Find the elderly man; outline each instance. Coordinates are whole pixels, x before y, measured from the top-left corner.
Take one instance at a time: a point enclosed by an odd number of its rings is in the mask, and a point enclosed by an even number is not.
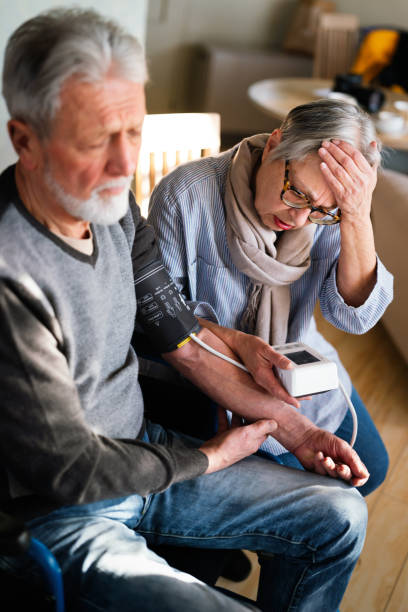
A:
[[[69,605],[76,610],[245,610],[252,605],[231,598],[168,565],[147,547],[158,543],[199,548],[249,548],[259,553],[261,573],[257,605],[261,610],[336,610],[360,553],[365,536],[366,506],[355,487],[367,482],[368,471],[348,444],[312,425],[292,407],[273,398],[244,373],[190,341],[165,353],[171,363],[223,405],[257,422],[223,432],[203,443],[166,430],[143,419],[143,400],[138,381],[138,359],[131,345],[141,271],[158,262],[154,237],[127,191],[137,160],[145,108],[143,86],[146,71],[138,41],[92,11],[66,10],[45,13],[23,24],[10,38],[5,57],[3,90],[11,117],[8,128],[19,161],[0,176],[1,235],[0,284],[1,509],[25,518],[31,532],[52,550],[61,565]],[[271,432],[314,473],[289,470],[252,455]],[[228,355],[231,349],[207,329],[199,330],[201,338]],[[21,571],[21,563],[3,557],[1,567]]]

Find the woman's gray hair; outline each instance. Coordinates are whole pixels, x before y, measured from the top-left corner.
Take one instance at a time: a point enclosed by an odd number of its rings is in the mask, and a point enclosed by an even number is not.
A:
[[[351,144],[357,148],[371,165],[381,160],[381,143],[378,138],[371,117],[357,105],[340,100],[322,99],[306,104],[298,106],[291,110],[281,126],[282,138],[280,143],[273,149],[268,157],[270,161],[277,159],[300,160],[310,153],[315,152],[321,147],[322,141],[334,139],[342,140]],[[377,141],[377,148],[369,146],[372,141]]]
[[[59,107],[61,87],[67,79],[74,75],[87,82],[97,82],[102,80],[108,75],[143,84],[147,77],[145,60],[142,47],[136,38],[124,31],[119,25],[91,10],[59,8],[44,12],[22,24],[11,36],[6,48],[3,72],[3,94],[11,117],[29,123],[41,138],[49,136],[53,119]]]

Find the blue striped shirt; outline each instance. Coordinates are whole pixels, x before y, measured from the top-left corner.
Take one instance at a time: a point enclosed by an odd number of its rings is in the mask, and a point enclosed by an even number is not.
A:
[[[153,225],[164,262],[176,284],[194,309],[196,315],[212,320],[224,326],[239,329],[242,315],[246,307],[251,283],[250,279],[235,267],[227,245],[225,211],[223,202],[226,179],[234,148],[214,157],[209,157],[184,164],[162,179],[153,192],[150,201],[148,221]],[[379,319],[392,299],[393,278],[377,257],[377,282],[366,302],[357,308],[346,304],[338,291],[336,283],[336,270],[340,247],[340,226],[317,226],[311,253],[311,265],[305,274],[291,285],[291,303],[289,316],[287,342],[302,341],[337,363],[340,378],[348,393],[351,394],[351,382],[335,350],[316,329],[313,313],[318,299],[323,316],[336,327],[346,332],[361,334],[369,330]],[[301,412],[322,428],[335,432],[346,414],[347,404],[339,389],[301,401]],[[269,444],[269,450],[275,454],[283,453],[285,449],[275,441]]]

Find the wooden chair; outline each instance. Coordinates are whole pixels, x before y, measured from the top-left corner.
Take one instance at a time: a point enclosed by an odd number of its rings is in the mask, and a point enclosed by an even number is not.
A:
[[[142,135],[142,142],[134,184],[134,191],[137,202],[141,208],[143,217],[147,215],[148,203],[151,192],[158,181],[170,171],[182,163],[205,156],[218,153],[220,149],[220,115],[216,113],[177,113],[175,114],[148,114],[145,118]]]
[[[133,187],[137,203],[141,208],[142,216],[147,216],[149,197],[154,187],[160,179],[177,166],[185,162],[218,153],[220,149],[220,115],[216,113],[179,113],[175,114],[147,114],[143,126],[141,149]],[[141,375],[139,379],[145,403],[146,415],[154,421],[202,439],[213,436],[216,428],[214,408],[210,407],[211,401],[198,390],[191,386],[180,392],[180,387],[163,384],[158,380]],[[157,553],[165,558],[172,566],[189,573],[213,586],[220,575],[236,581],[243,580],[251,570],[251,563],[244,554],[233,550],[199,549],[163,545],[152,547]],[[139,357],[159,359],[158,355],[149,355],[150,348],[146,346],[142,336],[135,334],[133,344]],[[177,405],[177,411],[169,411],[162,408],[169,405]],[[190,409],[192,404],[195,408],[193,416]],[[184,407],[188,407],[187,413]]]
[[[320,15],[316,38],[313,71],[313,78],[331,79],[337,74],[348,73],[355,58],[358,44],[359,32],[359,20],[357,16],[352,14],[332,13],[328,13]]]

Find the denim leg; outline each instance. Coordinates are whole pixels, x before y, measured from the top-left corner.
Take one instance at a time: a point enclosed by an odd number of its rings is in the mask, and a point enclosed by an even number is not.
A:
[[[366,507],[363,499],[356,490],[339,481],[283,466],[252,456],[222,471],[172,485],[164,492],[144,499],[136,495],[89,505],[62,509],[29,523],[31,533],[49,547],[56,557],[64,573],[64,584],[71,608],[77,612],[97,610],[128,612],[179,612],[184,609],[205,612],[238,612],[252,607],[227,597],[189,575],[169,567],[166,562],[147,548],[146,543],[210,548],[251,549],[260,553],[261,567],[258,606],[264,611],[334,612],[338,607],[364,542],[366,522]],[[150,442],[171,443],[172,434],[167,434],[159,425],[148,429]],[[16,563],[2,557],[0,565]],[[200,444],[187,438],[187,444]]]
[[[388,453],[371,417],[354,387],[352,387],[351,400],[356,411],[358,422],[358,431],[355,443],[354,448],[369,471],[370,477],[366,484],[358,488],[359,493],[364,496],[368,495],[381,485],[385,478],[387,473],[389,462]],[[260,450],[259,455],[270,459],[279,464],[303,470],[304,468],[295,456],[291,453],[284,453],[278,456],[272,456]],[[353,422],[350,411],[347,411],[346,415],[338,429],[334,432],[336,436],[349,442],[352,436]]]
[[[333,612],[337,610],[364,542],[367,514],[363,498],[355,489],[339,481],[303,471],[284,467],[256,456],[252,456],[222,471],[173,485],[167,490],[150,498],[149,506],[138,526],[138,532],[144,536],[148,543],[209,548],[243,548],[261,552],[261,576],[257,603],[261,609],[277,612],[286,610],[308,612],[319,610]]]
[[[64,587],[68,610],[79,612],[103,611],[108,612],[174,612],[188,611],[209,612],[243,612],[257,609],[249,603],[239,602],[212,588],[190,575],[170,567],[166,561],[147,548],[145,539],[135,529],[143,514],[147,501],[135,495],[119,500],[113,500],[82,506],[63,508],[45,517],[32,521],[29,526],[31,534],[39,539],[51,549],[59,562],[64,578]],[[0,567],[30,576],[32,582],[39,584],[40,580],[37,569],[33,564],[8,557],[0,557]]]
[[[370,477],[366,484],[357,489],[364,496],[368,495],[381,485],[385,478],[388,470],[389,463],[389,459],[387,451],[378,431],[370,415],[354,387],[352,389],[351,400],[356,411],[358,419],[358,432],[354,447],[370,473]],[[350,412],[348,411],[341,425],[335,433],[339,437],[348,441],[350,440],[352,432],[352,418]]]

